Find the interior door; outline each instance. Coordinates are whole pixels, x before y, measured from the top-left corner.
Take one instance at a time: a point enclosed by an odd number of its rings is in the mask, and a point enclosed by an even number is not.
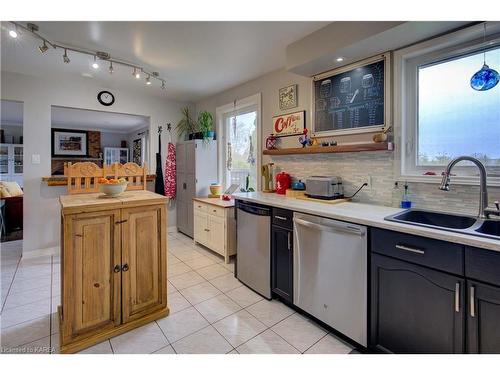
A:
[[[65,223],[65,227],[64,262],[64,269],[73,271],[67,272],[71,282],[65,284],[63,291],[65,323],[62,333],[68,338],[73,338],[96,329],[119,325],[120,321],[121,301],[121,289],[120,266],[121,262],[120,241],[120,224],[114,224],[120,220],[120,210],[112,210],[100,212],[72,215]]]
[[[167,225],[163,206],[144,207],[122,209],[122,307],[123,321],[127,322],[139,318],[156,310],[166,307],[166,301],[163,296],[166,289],[166,239],[162,234],[161,228]]]

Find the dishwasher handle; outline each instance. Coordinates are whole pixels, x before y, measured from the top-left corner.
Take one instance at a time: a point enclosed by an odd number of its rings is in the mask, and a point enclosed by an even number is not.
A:
[[[313,229],[320,231],[336,232],[340,231],[361,236],[365,236],[365,229],[361,228],[350,225],[346,223],[342,223],[334,221],[329,222],[328,225],[319,224],[298,218],[294,218],[294,223],[300,225]]]
[[[271,216],[271,212],[269,208],[251,205],[240,202],[238,202],[237,207],[238,209],[248,213],[251,214],[262,216]]]

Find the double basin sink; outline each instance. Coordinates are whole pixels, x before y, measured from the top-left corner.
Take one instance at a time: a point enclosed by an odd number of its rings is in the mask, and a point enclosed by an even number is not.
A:
[[[500,240],[500,220],[486,220],[471,216],[451,214],[414,209],[410,209],[403,212],[386,217],[385,220],[437,229],[446,230],[459,233]]]

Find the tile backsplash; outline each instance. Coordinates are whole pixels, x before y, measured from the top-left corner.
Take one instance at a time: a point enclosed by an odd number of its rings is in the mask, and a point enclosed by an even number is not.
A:
[[[276,172],[285,171],[295,178],[304,180],[308,177],[314,175],[333,175],[342,177],[345,194],[351,196],[371,175],[372,181],[372,188],[364,187],[353,201],[398,207],[400,202],[403,189],[403,182],[396,188],[393,168],[394,152],[365,152],[355,154],[325,154],[274,156],[269,160],[275,164]],[[410,195],[414,207],[471,214],[475,215],[478,209],[479,195],[479,187],[474,186],[451,184],[449,192],[439,190],[437,184],[408,182]],[[500,188],[488,188],[490,204],[495,200],[500,200]]]

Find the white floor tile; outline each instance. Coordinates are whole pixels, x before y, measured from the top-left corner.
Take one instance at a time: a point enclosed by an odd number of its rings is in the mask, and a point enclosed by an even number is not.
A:
[[[205,281],[205,282],[180,290],[180,292],[190,303],[194,305],[211,298],[217,295],[222,293],[209,282]]]
[[[260,322],[246,311],[242,310],[217,322],[214,325],[218,332],[222,334],[230,344],[236,347],[242,344],[266,329],[266,326]]]
[[[233,348],[211,325],[201,330],[174,343],[172,346],[178,354],[222,354],[227,353],[233,350]]]
[[[171,344],[209,325],[206,319],[193,307],[192,307],[163,318],[156,321],[168,339]]]
[[[231,290],[241,287],[243,284],[236,279],[233,274],[230,273],[223,276],[215,278],[210,280],[210,282],[220,290],[225,293]]]
[[[197,269],[205,267],[216,263],[215,261],[203,255],[198,257],[191,259],[186,260],[185,263],[192,268],[196,270]]]
[[[200,268],[195,271],[197,272],[206,279],[209,280],[220,277],[231,273],[225,268],[219,264],[213,264],[206,267]]]
[[[40,289],[35,289],[20,293],[14,294],[10,294],[7,298],[4,307],[5,310],[35,302],[48,299],[51,297],[51,292],[49,288],[42,288]]]
[[[24,344],[15,348],[10,352],[13,354],[51,354],[53,351],[50,344],[50,337],[45,337],[29,343]]]
[[[177,291],[177,287],[176,289],[167,279],[167,294],[173,293],[173,292]]]
[[[176,354],[174,350],[171,345],[169,345],[153,353],[154,354]]]
[[[306,351],[305,354],[347,354],[351,352],[353,348],[337,338],[330,334],[328,334]]]
[[[241,354],[300,354],[299,351],[289,344],[277,334],[271,330],[266,330],[266,331],[251,339],[245,343],[235,349]]]
[[[50,335],[50,320],[48,316],[43,316],[43,317],[10,327],[1,327],[1,338],[0,342],[3,347],[14,347],[37,340]]]
[[[246,310],[263,323],[268,327],[270,327],[282,320],[293,314],[295,311],[288,307],[280,301],[275,300],[269,301],[264,299],[246,308]]]
[[[111,339],[111,343],[114,354],[144,354],[151,353],[170,344],[167,340],[156,322],[153,322],[133,330]]]
[[[78,354],[113,354],[112,348],[109,340],[107,340],[103,342],[78,352]]]
[[[167,299],[167,304],[169,308],[171,314],[181,311],[191,306],[191,305],[178,291],[168,294]]]
[[[178,289],[184,289],[189,287],[206,281],[204,278],[194,271],[189,271],[191,272],[183,273],[183,274],[171,277],[168,280]]]
[[[262,297],[245,286],[241,286],[241,287],[231,290],[225,294],[236,302],[242,307],[246,307],[259,301],[263,299]]]
[[[3,311],[1,317],[1,323],[2,329],[38,318],[50,315],[50,302],[51,302],[50,298],[42,301],[38,301],[33,303],[27,304]]]
[[[326,331],[308,319],[296,313],[272,327],[272,330],[278,334],[302,353],[326,335]]]
[[[194,306],[211,324],[234,313],[242,309],[241,307],[228,297],[222,294],[207,300]]]
[[[192,271],[192,268],[182,262],[180,262],[173,264],[169,264],[167,268],[167,274],[169,278],[182,274],[187,272]]]

